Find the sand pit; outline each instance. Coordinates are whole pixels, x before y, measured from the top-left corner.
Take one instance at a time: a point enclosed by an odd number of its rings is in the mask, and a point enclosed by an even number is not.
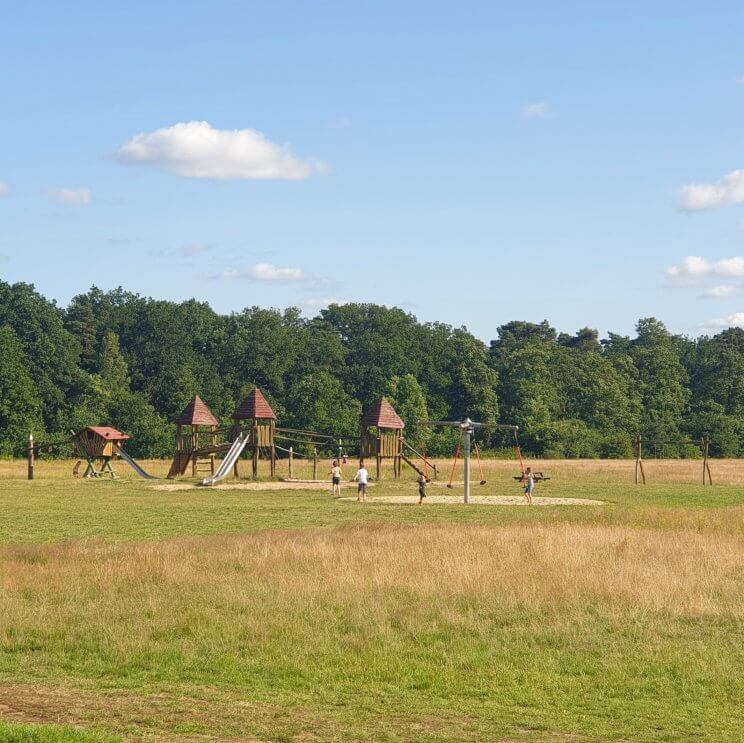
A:
[[[469,505],[529,506],[524,496],[486,496],[470,495]],[[532,506],[547,506],[560,505],[579,506],[583,505],[598,506],[604,505],[604,501],[575,498],[539,497],[534,496]],[[418,504],[418,496],[380,496],[367,498],[367,503],[379,503],[401,505]],[[464,505],[462,495],[428,495],[423,505],[440,504]],[[356,501],[356,497],[344,497],[339,500]]]

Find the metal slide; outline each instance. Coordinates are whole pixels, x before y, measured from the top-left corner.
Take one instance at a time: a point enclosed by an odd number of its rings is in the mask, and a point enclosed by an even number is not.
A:
[[[124,449],[119,446],[115,446],[117,452],[122,459],[135,471],[137,475],[144,479],[160,479],[151,475],[144,470]]]
[[[236,439],[225,456],[216,472],[212,475],[203,479],[201,484],[205,486],[211,486],[223,479],[231,470],[248,442],[249,437],[249,433],[245,432],[240,434]]]

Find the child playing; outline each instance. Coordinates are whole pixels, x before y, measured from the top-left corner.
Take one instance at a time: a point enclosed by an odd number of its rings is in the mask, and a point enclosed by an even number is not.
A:
[[[532,505],[532,493],[534,489],[535,482],[535,478],[532,472],[531,467],[527,467],[522,480],[525,484],[524,493],[528,503]]]
[[[341,496],[341,481],[342,471],[340,466],[338,460],[334,459],[330,473],[332,477],[332,496]]]
[[[353,479],[358,483],[357,494],[357,502],[362,501],[366,502],[367,497],[368,472],[364,466],[364,461],[361,459],[359,468],[354,478]]]
[[[419,498],[418,505],[422,504],[424,499],[427,495],[426,489],[427,479],[422,473],[418,479],[418,488]]]

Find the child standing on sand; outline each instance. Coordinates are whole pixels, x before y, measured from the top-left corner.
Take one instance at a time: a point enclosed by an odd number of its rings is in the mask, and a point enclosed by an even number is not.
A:
[[[532,472],[531,467],[527,467],[524,474],[523,479],[524,484],[525,482],[524,493],[528,503],[532,505],[532,495],[534,488],[535,482],[535,478]]]
[[[418,479],[418,490],[419,498],[418,505],[422,504],[424,499],[427,495],[426,489],[427,479],[422,473]]]
[[[332,496],[341,496],[341,481],[342,471],[340,466],[338,460],[333,460],[332,468],[330,472],[332,479]]]
[[[354,478],[353,479],[358,483],[357,494],[357,502],[362,501],[366,502],[368,478],[368,472],[364,466],[364,461],[361,459],[359,468]]]

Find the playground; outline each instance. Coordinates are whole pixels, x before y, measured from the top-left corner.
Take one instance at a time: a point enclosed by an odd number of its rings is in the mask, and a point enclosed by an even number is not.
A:
[[[226,478],[211,488],[199,485],[199,478],[166,480],[172,461],[139,462],[152,481],[114,462],[118,478],[71,478],[72,460],[40,459],[29,482],[26,461],[0,462],[0,582],[4,602],[0,621],[0,731],[21,730],[16,740],[178,741],[375,740],[425,740],[563,740],[568,733],[582,740],[667,740],[660,731],[675,731],[675,740],[735,741],[741,729],[741,683],[744,570],[742,461],[714,460],[714,487],[701,485],[699,460],[647,460],[647,485],[633,484],[634,461],[531,461],[535,469],[552,473],[550,480],[537,484],[535,498],[588,499],[603,505],[523,507],[515,460],[483,460],[485,485],[474,484],[470,506],[443,479],[430,484],[431,503],[415,506],[416,474],[404,465],[399,479],[387,468],[365,504],[356,503],[353,489],[331,498],[330,483],[308,483]],[[295,461],[294,479],[311,479],[313,459]],[[483,507],[479,498],[514,498],[515,507]],[[276,478],[288,477],[288,459],[276,461]],[[344,481],[352,479],[357,463],[344,466]],[[445,472],[452,460],[434,462]]]
[[[740,739],[744,621],[744,463],[705,457],[705,442],[693,442],[701,458],[655,459],[642,440],[629,460],[525,460],[517,446],[511,459],[488,459],[478,449],[474,421],[430,422],[459,429],[461,443],[449,458],[432,458],[407,446],[402,421],[384,398],[362,414],[359,441],[329,442],[322,434],[284,429],[258,390],[236,407],[231,426],[221,427],[198,397],[175,422],[173,459],[136,461],[128,453],[131,436],[110,426],[89,426],[71,435],[67,459],[29,441],[27,460],[0,462],[0,740],[21,741],[337,741],[628,740],[736,741]],[[361,452],[372,476],[367,502],[358,502],[354,480]],[[341,496],[331,495],[330,469],[339,447],[350,456],[342,468]],[[541,475],[529,506],[522,491],[526,467]],[[425,503],[418,505],[417,480],[429,479]]]

